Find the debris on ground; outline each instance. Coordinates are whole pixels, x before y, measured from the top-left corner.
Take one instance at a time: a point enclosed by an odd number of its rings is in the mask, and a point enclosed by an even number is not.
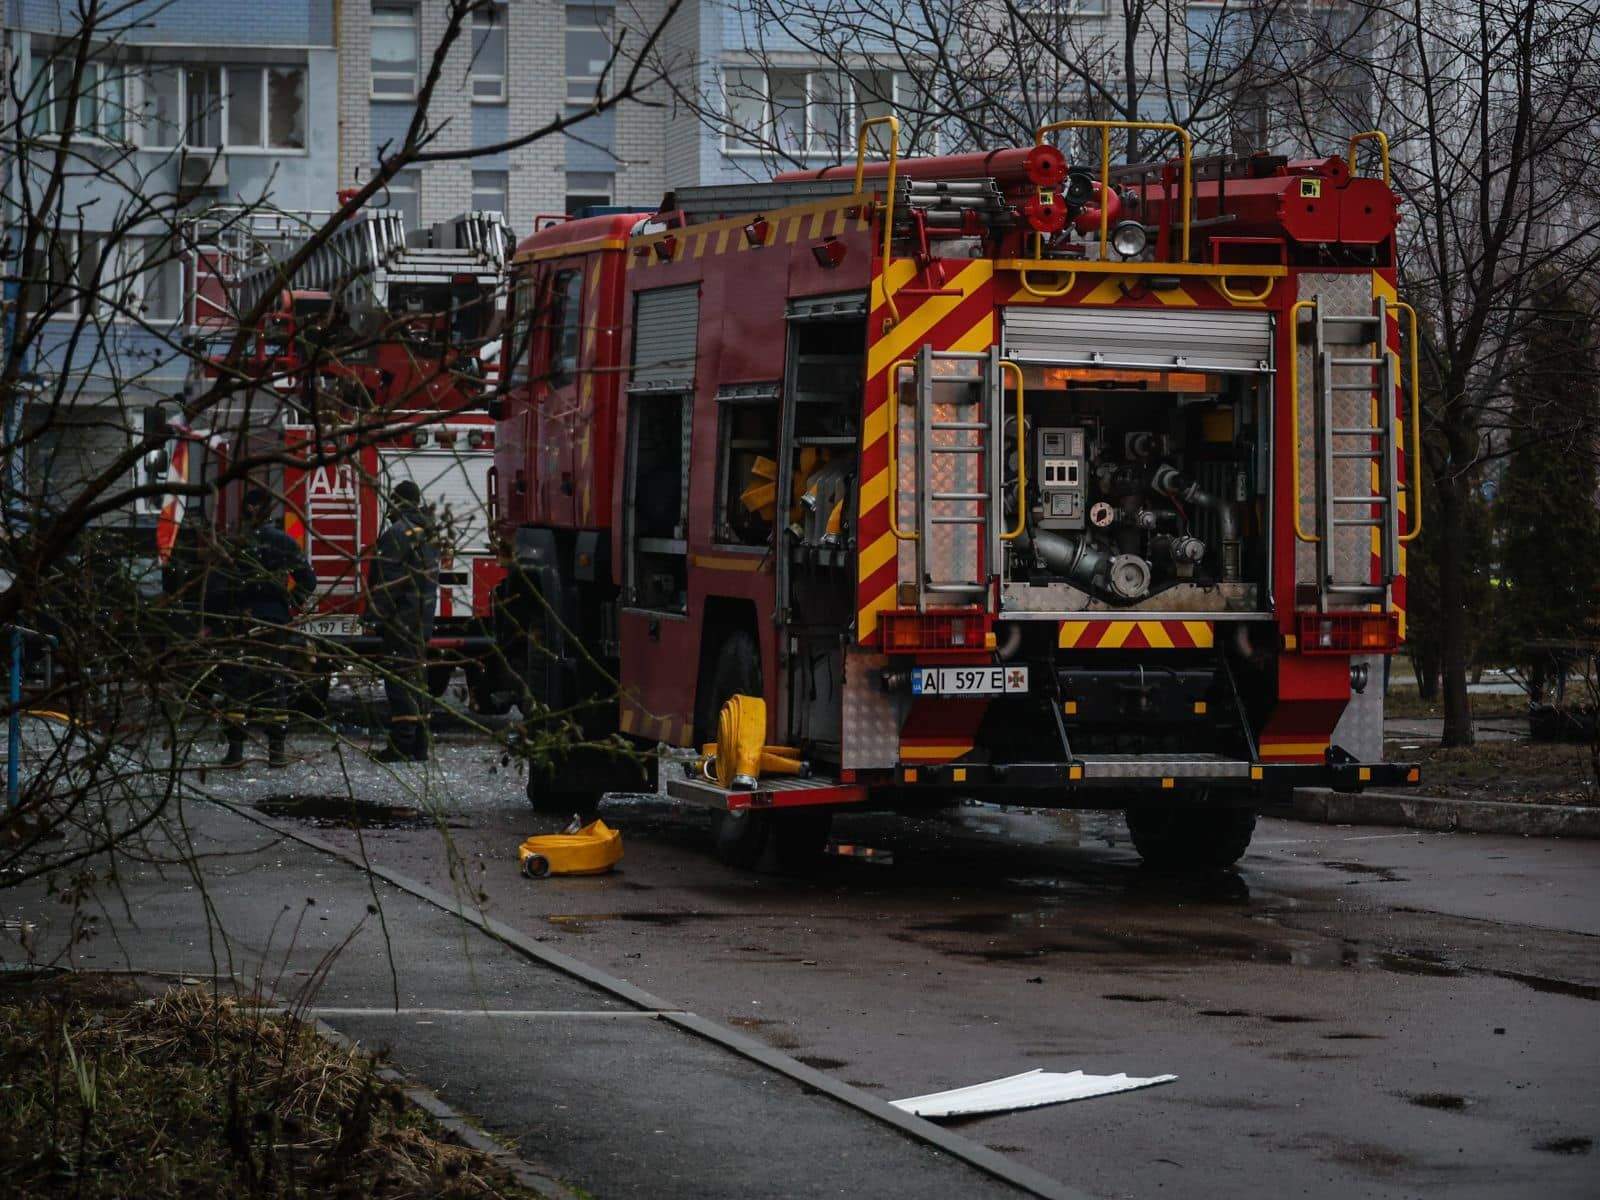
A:
[[[924,1118],[942,1119],[994,1114],[1101,1096],[1173,1082],[1179,1077],[1170,1074],[1141,1078],[1120,1074],[1103,1076],[1089,1075],[1080,1070],[1060,1074],[1036,1069],[1013,1076],[941,1092],[889,1102],[895,1107]]]

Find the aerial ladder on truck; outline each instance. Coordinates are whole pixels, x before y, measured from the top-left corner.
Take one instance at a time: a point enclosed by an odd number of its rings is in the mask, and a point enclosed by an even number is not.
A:
[[[445,537],[435,635],[430,647],[429,688],[442,694],[456,668],[465,666],[477,706],[494,707],[481,665],[493,646],[484,629],[489,593],[500,576],[490,550],[486,510],[495,433],[480,404],[502,316],[511,234],[499,212],[474,211],[409,232],[394,210],[362,210],[324,235],[328,213],[278,213],[216,207],[194,218],[188,231],[186,320],[198,353],[191,391],[227,373],[236,381],[236,394],[213,417],[208,459],[213,472],[243,454],[264,460],[250,478],[283,498],[285,527],[305,548],[322,582],[302,630],[330,658],[377,649],[378,640],[364,624],[364,557],[381,530],[388,493],[403,478],[417,482]],[[243,479],[220,492],[210,522],[222,529],[236,521]],[[260,311],[236,363],[226,362],[243,316]],[[312,239],[317,243],[291,271],[286,269]]]

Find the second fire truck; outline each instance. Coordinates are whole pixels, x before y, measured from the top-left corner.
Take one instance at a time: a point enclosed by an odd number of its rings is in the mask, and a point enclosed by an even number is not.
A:
[[[747,185],[679,189],[655,212],[565,221],[519,245],[506,379],[496,400],[496,518],[510,573],[496,603],[502,650],[535,700],[646,746],[717,747],[703,772],[668,782],[671,795],[715,810],[718,849],[729,862],[802,862],[822,849],[836,810],[932,807],[967,796],[1039,806],[1124,809],[1137,850],[1156,865],[1222,867],[1245,852],[1261,802],[1292,788],[1414,784],[1416,768],[1382,761],[1382,668],[1404,637],[1407,544],[1417,536],[1415,370],[1403,392],[1400,353],[1413,315],[1395,293],[1396,202],[1381,134],[1361,135],[1341,157],[1193,160],[1185,131],[1164,125],[1069,121],[1040,129],[1035,145],[955,156],[897,159],[894,120],[879,118],[889,156],[850,165]],[[533,801],[565,808],[584,789],[623,783],[578,754],[529,783]],[[1111,168],[1111,140],[1129,127],[1174,149],[1162,162]],[[1049,139],[1064,129],[1102,141],[1095,166],[1072,165]],[[1357,173],[1363,146],[1380,170]]]
[[[284,285],[280,265],[299,249],[329,215],[212,210],[193,229],[188,322],[192,336],[209,348],[207,374],[214,379],[238,328],[237,317],[266,301],[266,313],[249,339],[237,371],[251,381],[220,422],[228,435],[212,439],[219,459],[245,452],[269,459],[257,480],[284,498],[285,527],[304,547],[320,579],[318,594],[300,626],[313,648],[360,653],[376,647],[377,637],[363,624],[365,557],[385,523],[384,498],[401,479],[415,480],[440,527],[444,543],[435,631],[430,647],[429,687],[441,695],[457,667],[464,666],[472,700],[481,711],[505,711],[510,699],[491,690],[490,596],[503,573],[491,550],[486,511],[496,431],[482,410],[481,395],[495,369],[483,356],[499,336],[510,235],[499,213],[474,213],[411,232],[394,210],[363,211],[334,231]],[[235,521],[242,485],[224,490],[212,519],[222,529]]]

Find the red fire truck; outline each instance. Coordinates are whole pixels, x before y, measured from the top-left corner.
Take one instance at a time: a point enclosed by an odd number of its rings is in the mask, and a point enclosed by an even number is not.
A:
[[[504,573],[492,552],[486,510],[496,431],[482,410],[481,393],[493,371],[482,355],[495,341],[503,315],[505,268],[511,237],[498,213],[474,213],[410,234],[393,211],[370,211],[343,225],[309,258],[267,311],[244,353],[242,370],[255,382],[216,423],[232,434],[216,455],[269,451],[282,459],[259,479],[284,498],[285,527],[304,547],[320,579],[318,595],[301,626],[314,648],[360,652],[377,647],[378,639],[363,627],[365,556],[384,526],[383,497],[403,478],[417,482],[445,537],[429,686],[441,695],[457,666],[465,666],[472,699],[481,710],[505,711],[510,698],[493,696],[484,663],[493,650],[489,629],[491,594]],[[282,283],[279,265],[317,229],[324,214],[211,213],[192,238],[191,334],[209,346],[208,376],[214,377],[237,328],[236,315],[250,311]],[[223,491],[212,519],[223,529],[235,522],[242,484]],[[312,346],[324,351],[311,368]]]
[[[497,636],[533,699],[643,745],[703,746],[733,695],[763,699],[767,739],[802,764],[798,774],[670,779],[670,794],[714,809],[718,850],[730,862],[802,862],[824,846],[832,812],[848,808],[918,809],[968,797],[1041,806],[1125,809],[1136,847],[1151,864],[1223,866],[1245,852],[1261,802],[1297,785],[1348,789],[1416,783],[1415,767],[1382,761],[1382,668],[1403,638],[1406,545],[1420,533],[1405,444],[1417,435],[1415,392],[1400,389],[1401,318],[1415,319],[1395,293],[1396,201],[1381,133],[1359,135],[1345,157],[1194,160],[1178,126],[1074,121],[1041,128],[1035,146],[945,157],[898,159],[896,121],[876,119],[889,132],[887,160],[867,163],[864,126],[856,164],[746,185],[678,189],[657,212],[566,221],[525,239],[514,258],[514,314],[505,382],[496,398],[496,523],[510,573],[497,598]],[[563,808],[606,776],[580,755],[530,781],[530,800]],[[1111,139],[1132,128],[1175,148],[1167,161],[1112,167]],[[1096,166],[1071,165],[1049,136],[1067,128],[1102,141]],[[1383,164],[1375,177],[1354,170],[1361,149]]]

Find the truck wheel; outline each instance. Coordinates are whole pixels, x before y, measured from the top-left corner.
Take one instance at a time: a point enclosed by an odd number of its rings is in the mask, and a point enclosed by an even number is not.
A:
[[[1126,811],[1126,822],[1135,847],[1146,865],[1158,870],[1173,871],[1220,870],[1231,866],[1244,854],[1250,843],[1256,822],[1256,813],[1250,808],[1218,806],[1201,801],[1191,805],[1157,805],[1133,807]]]
[[[772,812],[743,809],[734,811],[718,811],[713,818],[713,837],[716,857],[727,865],[743,869],[754,868],[762,857],[773,828]]]
[[[718,716],[725,702],[736,694],[762,695],[762,683],[759,647],[754,636],[748,630],[736,630],[725,637],[712,664],[708,678],[701,680],[696,698],[695,721],[697,745],[715,739]],[[755,866],[762,856],[771,833],[773,813],[746,810],[735,812],[717,812],[713,819],[713,838],[716,858],[729,865],[747,869]]]
[[[527,799],[532,809],[538,813],[561,816],[579,815],[588,817],[596,811],[603,793],[600,789],[563,786],[563,781],[549,772],[530,766],[526,792]]]
[[[727,635],[718,650],[707,679],[702,679],[696,696],[695,723],[696,746],[715,740],[719,714],[724,704],[735,694],[762,696],[762,676],[759,647],[753,634],[745,630],[737,630]]]
[[[771,835],[775,865],[780,872],[791,874],[806,874],[816,869],[827,844],[833,813],[825,809],[800,808],[795,810],[773,813]]]

